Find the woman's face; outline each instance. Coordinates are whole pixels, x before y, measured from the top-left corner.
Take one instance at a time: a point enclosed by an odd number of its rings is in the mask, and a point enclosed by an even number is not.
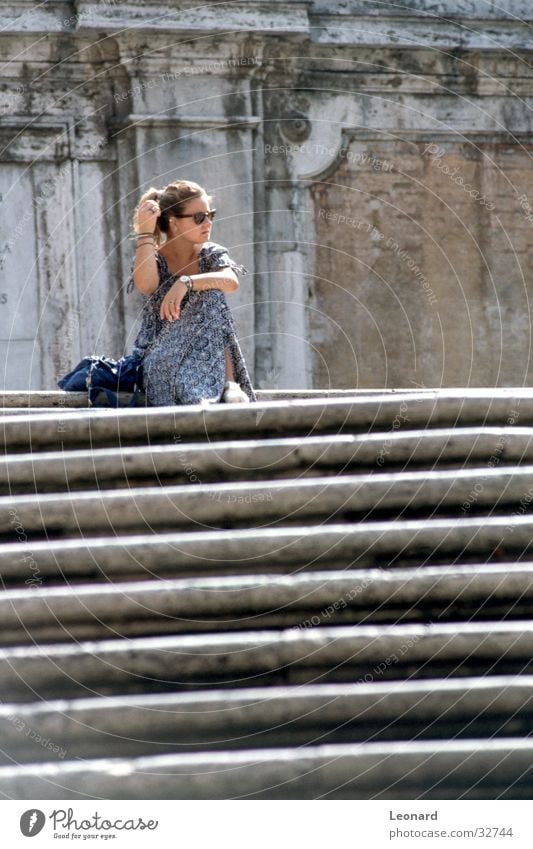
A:
[[[201,243],[209,240],[213,223],[207,217],[199,224],[196,223],[193,216],[197,213],[208,212],[212,209],[209,199],[205,194],[197,198],[194,198],[184,204],[180,210],[180,214],[187,217],[178,217],[171,215],[169,217],[170,238],[179,237],[194,244]]]

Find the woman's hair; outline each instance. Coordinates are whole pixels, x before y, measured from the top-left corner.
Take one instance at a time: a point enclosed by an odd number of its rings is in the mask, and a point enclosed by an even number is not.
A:
[[[163,190],[158,190],[152,187],[141,196],[135,210],[133,221],[135,226],[137,212],[141,204],[147,200],[154,200],[158,202],[162,213],[158,218],[154,234],[156,243],[159,247],[162,241],[161,236],[169,231],[169,216],[174,212],[181,213],[183,205],[188,201],[205,195],[211,203],[212,196],[207,193],[204,188],[195,182],[184,180],[180,180],[169,184]]]

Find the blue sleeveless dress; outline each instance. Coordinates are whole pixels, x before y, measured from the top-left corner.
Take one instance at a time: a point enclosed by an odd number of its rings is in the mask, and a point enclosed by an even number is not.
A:
[[[203,399],[220,400],[224,388],[226,368],[224,351],[228,349],[236,382],[253,402],[256,398],[238,341],[234,322],[224,293],[218,290],[200,291],[187,293],[182,300],[180,319],[171,322],[160,318],[160,307],[163,298],[178,277],[170,273],[165,259],[156,251],[159,279],[158,287],[153,294],[146,296],[141,317],[141,326],[134,343],[133,352],[143,357],[144,388],[148,403],[153,406],[194,404]],[[246,274],[247,270],[230,258],[226,248],[214,242],[207,242],[202,247],[198,259],[200,274],[229,267],[241,274]],[[132,273],[126,291],[131,291],[134,286]]]

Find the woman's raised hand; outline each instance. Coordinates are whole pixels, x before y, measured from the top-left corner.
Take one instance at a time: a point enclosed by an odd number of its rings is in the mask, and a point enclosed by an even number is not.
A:
[[[135,227],[135,231],[141,233],[149,232],[153,233],[155,230],[157,219],[161,213],[160,206],[156,200],[145,200],[140,206],[136,214]]]

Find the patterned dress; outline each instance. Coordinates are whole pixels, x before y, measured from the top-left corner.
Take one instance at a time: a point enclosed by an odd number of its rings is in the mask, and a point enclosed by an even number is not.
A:
[[[144,387],[149,404],[154,406],[198,403],[202,399],[220,400],[226,378],[225,348],[229,351],[235,380],[252,401],[256,400],[244,359],[237,338],[235,326],[224,293],[218,290],[194,291],[186,294],[181,303],[180,318],[174,321],[160,320],[160,308],[163,298],[179,275],[172,275],[163,256],[156,251],[159,279],[158,287],[152,295],[146,297],[142,312],[140,330],[135,340],[133,352],[143,356]],[[205,242],[198,256],[199,272],[204,273],[230,267],[243,275],[248,271],[230,258],[226,248],[214,242]],[[134,287],[132,273],[126,291],[131,291]]]

